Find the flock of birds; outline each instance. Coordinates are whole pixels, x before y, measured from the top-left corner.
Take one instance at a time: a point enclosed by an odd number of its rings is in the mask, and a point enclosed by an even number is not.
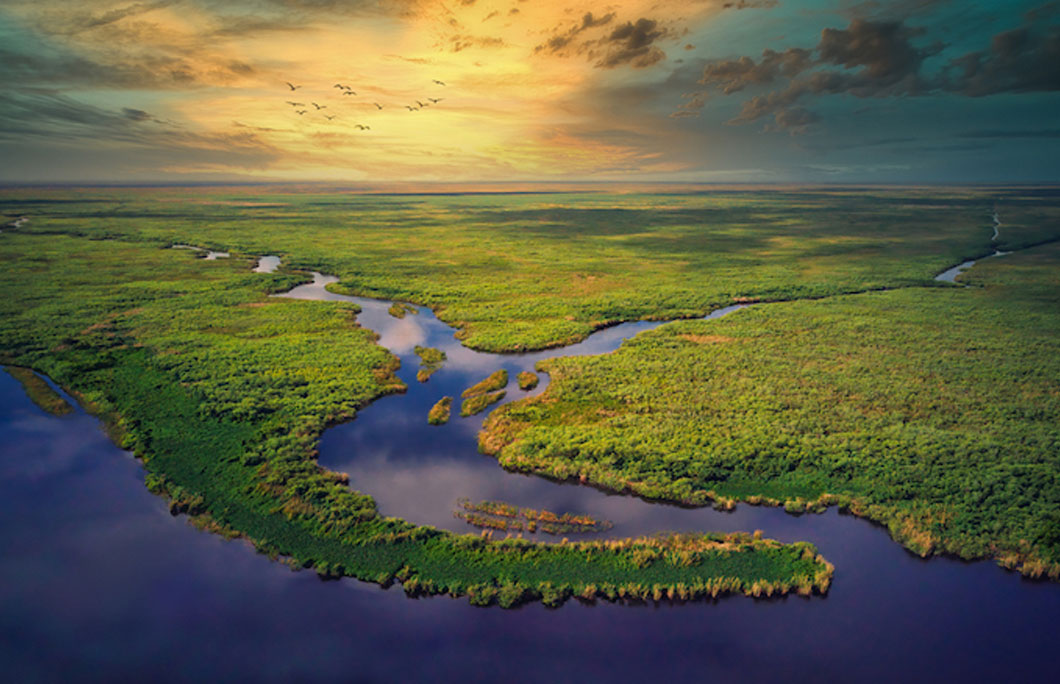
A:
[[[286,104],[292,107],[295,114],[303,117],[306,113],[319,114],[328,121],[334,120],[338,115],[323,113],[329,106],[312,101],[307,104],[302,102],[287,100]],[[414,100],[415,105],[407,104],[403,106],[410,112],[419,111],[423,109],[442,102],[444,98],[427,97],[425,102]],[[342,96],[358,96],[351,86],[340,83],[337,83],[332,87],[339,90]],[[285,82],[290,92],[295,92],[304,87],[290,82]],[[371,130],[370,126],[358,122],[353,127],[363,131]],[[446,86],[445,82],[432,78],[433,83],[439,86]],[[384,106],[376,101],[371,103],[379,110],[383,110]]]

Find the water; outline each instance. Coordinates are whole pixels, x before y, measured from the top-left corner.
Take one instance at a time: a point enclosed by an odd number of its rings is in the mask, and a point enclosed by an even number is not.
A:
[[[600,353],[615,348],[622,338],[661,323],[637,322],[602,330],[577,346],[523,355],[485,355],[458,346],[449,329],[424,308],[400,321],[386,314],[387,302],[354,298],[364,309],[358,321],[382,333],[381,343],[400,355],[409,394],[382,398],[362,411],[354,422],[327,430],[321,444],[321,463],[350,473],[352,485],[375,496],[383,513],[452,529],[468,529],[451,515],[456,497],[494,498],[561,511],[587,512],[614,520],[616,536],[672,529],[762,530],[783,541],[810,540],[838,567],[828,596],[757,601],[742,597],[684,605],[585,605],[573,600],[555,611],[534,603],[514,611],[472,608],[463,598],[407,599],[402,592],[348,579],[325,582],[257,555],[248,544],[204,533],[169,515],[165,503],[145,490],[140,464],[105,438],[97,421],[80,410],[63,418],[50,417],[32,405],[12,378],[0,372],[0,518],[0,664],[8,681],[184,681],[204,679],[350,681],[462,680],[565,681],[593,680],[800,681],[846,678],[862,681],[1019,680],[1044,677],[1055,670],[1055,645],[1060,637],[1060,584],[1026,581],[987,562],[967,563],[947,558],[919,559],[901,548],[879,527],[832,510],[822,515],[789,516],[779,509],[740,505],[733,513],[652,504],[583,487],[507,473],[475,450],[475,435],[483,417],[458,418],[442,428],[427,426],[426,411],[443,394],[453,395],[503,365],[511,374],[549,356]],[[427,384],[416,383],[415,343],[443,348],[451,359]],[[289,293],[304,298],[346,299],[323,290],[327,276]],[[525,396],[512,381],[508,398]]]
[[[181,244],[175,244],[170,248],[175,249],[182,249],[191,250],[202,253],[205,260],[215,260],[219,258],[229,258],[231,253],[227,252],[210,250],[194,246]]]

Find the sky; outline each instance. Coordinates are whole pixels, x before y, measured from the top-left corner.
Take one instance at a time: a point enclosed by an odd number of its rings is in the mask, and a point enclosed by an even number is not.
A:
[[[757,183],[791,182],[984,183],[1060,181],[1060,0],[619,0],[606,2],[523,0],[0,0],[0,183],[303,181],[582,181]]]

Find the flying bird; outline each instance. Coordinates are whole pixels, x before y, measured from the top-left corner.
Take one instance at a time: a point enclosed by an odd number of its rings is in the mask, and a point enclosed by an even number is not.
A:
[[[334,119],[335,117],[336,119],[335,115],[322,115],[329,121]]]
[[[308,112],[306,111],[308,110],[296,110],[296,113],[299,115],[303,115]]]
[[[444,99],[445,98],[427,98],[427,99],[436,104]]]
[[[327,108],[327,106],[322,106],[314,102],[309,103],[311,104],[315,107],[317,111]]]
[[[429,106],[429,105],[416,100],[417,105],[421,108]]]
[[[406,108],[410,111],[419,111],[419,109],[418,107],[414,107],[407,105],[406,104]]]
[[[361,130],[370,130],[370,127],[365,125],[359,124],[355,124],[355,127]]]
[[[433,79],[433,83],[443,86],[447,85],[445,83],[439,80],[435,79]]]
[[[349,89],[347,89],[341,94],[346,95],[357,95],[357,93],[356,92]]]
[[[382,110],[383,108],[383,106],[376,102],[373,102],[373,103],[377,108],[378,110]]]
[[[303,107],[306,105],[303,103],[290,101],[286,101],[286,103],[292,106],[299,106]]]
[[[291,91],[294,91],[302,87],[301,85],[295,85],[289,82],[285,82],[288,87],[289,87]]]

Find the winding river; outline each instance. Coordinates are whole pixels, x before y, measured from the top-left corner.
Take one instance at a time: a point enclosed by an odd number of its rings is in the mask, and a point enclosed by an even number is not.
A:
[[[352,486],[376,497],[382,513],[458,531],[470,529],[452,516],[457,497],[493,498],[560,511],[584,512],[612,520],[616,536],[668,530],[763,530],[770,538],[813,541],[838,569],[828,596],[757,601],[741,597],[684,605],[585,605],[573,600],[556,611],[534,603],[514,611],[472,608],[466,600],[438,597],[410,601],[397,587],[387,590],[354,580],[320,581],[313,572],[295,572],[256,553],[248,544],[201,532],[168,514],[165,502],[145,490],[140,462],[113,445],[84,410],[56,419],[33,406],[14,379],[0,372],[0,513],[7,522],[0,529],[0,660],[10,681],[71,679],[184,681],[203,678],[267,681],[494,681],[501,677],[518,681],[735,681],[852,679],[856,681],[1019,680],[1048,677],[1055,669],[1060,584],[1027,581],[988,562],[967,563],[947,558],[920,559],[902,549],[878,526],[831,510],[821,515],[791,516],[776,508],[739,505],[734,512],[679,508],[503,471],[494,459],[478,455],[475,439],[483,417],[458,418],[439,428],[427,425],[426,412],[441,395],[459,396],[461,389],[503,366],[511,375],[551,356],[602,353],[616,348],[625,338],[663,323],[635,322],[601,330],[575,346],[523,355],[489,355],[463,348],[427,308],[398,320],[387,313],[389,302],[337,295],[323,289],[333,279],[316,274],[312,284],[293,289],[287,297],[352,301],[362,307],[359,323],[380,333],[380,343],[399,356],[408,393],[382,398],[362,410],[353,422],[327,430],[321,444],[320,464],[350,473]],[[450,359],[426,384],[416,382],[415,344],[441,347]],[[511,383],[506,401],[527,396]],[[259,269],[275,268],[278,261],[261,261]]]

